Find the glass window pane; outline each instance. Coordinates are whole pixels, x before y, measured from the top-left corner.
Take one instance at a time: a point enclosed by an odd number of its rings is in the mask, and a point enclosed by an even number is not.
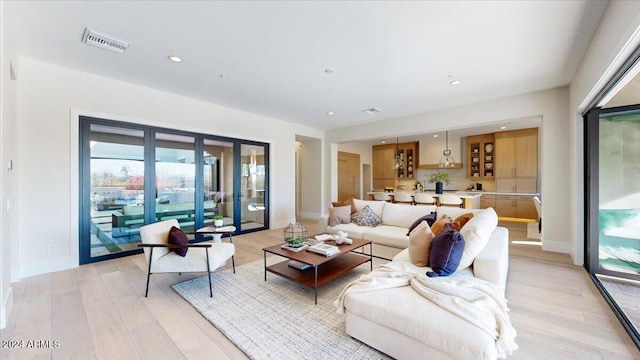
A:
[[[265,226],[265,178],[266,174],[265,159],[265,147],[252,145],[242,144],[241,147],[241,197],[242,201],[241,206],[242,222],[241,226],[242,230],[261,228]]]
[[[213,220],[214,216],[219,215],[223,217],[223,225],[233,225],[234,221],[233,216],[234,212],[233,201],[233,143],[213,140],[209,139],[204,139],[204,146],[203,154],[204,162],[204,226],[210,226],[214,225]]]
[[[138,229],[144,222],[144,210],[142,206],[144,193],[144,160],[143,131],[98,125],[92,124],[90,132],[90,195],[91,257],[106,255],[128,250],[136,249],[140,239]]]
[[[194,137],[174,135],[172,134],[156,133],[156,161],[155,165],[156,175],[156,222],[171,219],[177,219],[182,230],[194,230],[195,226],[195,154]]]
[[[640,113],[632,113],[628,113],[602,116],[599,123],[599,265],[601,269],[635,275],[640,275]]]

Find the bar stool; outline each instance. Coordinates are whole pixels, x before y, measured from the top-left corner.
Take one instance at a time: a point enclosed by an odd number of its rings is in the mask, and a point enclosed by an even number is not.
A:
[[[407,192],[401,191],[394,193],[394,202],[412,205],[413,203],[413,199],[412,195]]]
[[[425,193],[421,193],[419,192],[414,194],[414,201],[416,205],[434,205],[436,202],[435,198],[430,195],[431,194]]]
[[[380,200],[390,202],[392,199],[392,197],[388,194],[384,192],[374,192],[373,194],[374,200]]]
[[[463,200],[457,195],[453,194],[441,194],[439,197],[440,206],[449,206],[462,207]]]

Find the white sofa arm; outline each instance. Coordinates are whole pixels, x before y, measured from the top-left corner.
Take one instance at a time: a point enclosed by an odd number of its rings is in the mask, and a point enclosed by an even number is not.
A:
[[[319,233],[324,233],[328,224],[328,221],[329,215],[321,215],[319,218]]]
[[[508,268],[509,244],[509,233],[507,228],[501,227],[496,227],[489,240],[486,247],[482,251],[475,259],[473,265],[473,269],[475,277],[488,281],[498,286],[503,295],[505,293]]]

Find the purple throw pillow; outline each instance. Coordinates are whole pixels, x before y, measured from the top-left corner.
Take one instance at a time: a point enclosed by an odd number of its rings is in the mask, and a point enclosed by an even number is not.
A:
[[[447,276],[455,272],[460,262],[464,249],[464,238],[458,231],[451,228],[450,224],[446,224],[444,228],[439,234],[435,236],[432,242],[430,251],[429,264],[433,271],[426,272],[426,275],[430,277]]]
[[[437,218],[437,214],[436,212],[432,212],[429,214],[421,217],[413,222],[411,226],[410,225],[409,230],[406,235],[409,236],[412,230],[419,225],[422,221],[426,221],[430,228],[436,220]]]
[[[187,244],[188,240],[186,234],[179,228],[172,226],[169,232],[168,239],[168,244]],[[187,253],[188,248],[184,247],[185,248],[172,248],[171,250],[183,257],[185,257]]]

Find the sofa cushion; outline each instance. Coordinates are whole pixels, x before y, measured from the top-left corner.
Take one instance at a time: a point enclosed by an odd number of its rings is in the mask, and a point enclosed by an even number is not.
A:
[[[356,239],[362,239],[364,231],[370,228],[363,226],[359,226],[355,223],[352,222],[347,224],[340,224],[333,226],[329,226],[324,230],[328,233],[336,234],[340,231],[346,232],[349,238]]]
[[[437,213],[435,212],[430,212],[432,213],[422,216],[414,221],[409,228],[407,235],[410,235],[411,231],[419,225],[422,221],[426,221],[429,226],[432,226],[435,222],[437,218]]]
[[[371,241],[376,244],[402,249],[406,249],[409,244],[409,238],[406,234],[406,228],[404,228],[382,224],[374,228],[366,227],[362,235],[362,239]]]
[[[357,225],[362,226],[367,226],[374,227],[382,223],[381,219],[367,204],[363,209],[352,215],[352,219]]]
[[[429,265],[433,271],[429,271],[425,274],[430,277],[447,276],[455,272],[457,269],[464,250],[465,242],[464,238],[458,231],[451,228],[450,224],[446,224],[443,230],[433,238],[430,251]]]
[[[432,211],[430,207],[422,206],[410,206],[399,204],[387,203],[384,207],[381,219],[385,225],[390,225],[409,228],[416,219],[425,215],[427,215]]]
[[[187,244],[188,240],[186,234],[179,228],[175,226],[172,226],[169,232],[168,237],[168,244]],[[171,250],[180,256],[185,257],[187,253],[188,248],[172,248]]]
[[[354,197],[353,202],[353,203],[356,209],[356,211],[360,211],[364,209],[366,207],[364,206],[369,206],[378,217],[382,218],[382,215],[385,204],[389,204],[385,201],[380,201],[372,200],[374,201],[355,199]]]
[[[343,206],[333,207],[329,208],[329,226],[334,226],[340,224],[347,224],[351,222],[351,205],[347,205]]]
[[[353,200],[353,197],[350,198],[341,202],[332,202],[332,206],[335,207],[337,207],[349,205],[351,209],[349,213],[353,214],[357,212],[357,208],[356,210]]]
[[[451,223],[451,218],[447,216],[442,216],[432,224],[431,229],[431,230],[434,235],[437,235],[443,230],[445,225]]]
[[[411,263],[417,266],[423,267],[428,265],[430,249],[431,244],[434,236],[427,221],[423,221],[412,230],[409,236],[409,245],[408,250],[411,261]]]
[[[465,268],[471,266],[476,256],[484,249],[497,226],[498,222],[498,217],[493,208],[487,208],[476,214],[466,223],[460,231],[465,240],[464,250],[460,261],[459,268]]]

